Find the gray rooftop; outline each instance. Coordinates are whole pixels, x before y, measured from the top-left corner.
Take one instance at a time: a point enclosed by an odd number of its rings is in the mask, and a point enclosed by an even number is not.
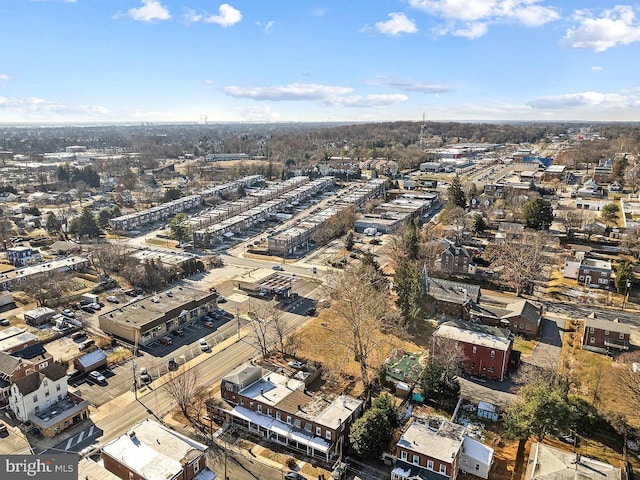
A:
[[[578,456],[571,452],[563,451],[545,444],[533,443],[529,457],[524,480],[588,480],[592,479],[605,480],[621,480],[622,476],[621,470],[609,464],[591,459],[585,456]]]
[[[613,332],[626,334],[630,335],[631,331],[630,326],[619,322],[606,320],[597,318],[587,318],[585,321],[585,328],[592,328],[602,330],[608,330]]]
[[[464,437],[464,427],[449,422],[445,420],[435,420],[428,423],[423,423],[415,421],[408,427],[399,440],[397,445],[403,448],[423,454],[435,459],[450,463],[461,449]]]

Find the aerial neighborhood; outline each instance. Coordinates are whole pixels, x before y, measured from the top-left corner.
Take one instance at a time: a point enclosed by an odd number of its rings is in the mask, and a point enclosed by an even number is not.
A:
[[[423,121],[349,125],[275,124],[2,127],[0,153],[0,454],[72,453],[77,456],[79,477],[88,480],[341,479],[439,480],[474,479],[519,480],[584,478],[631,479],[640,468],[640,136],[627,124],[460,124]]]

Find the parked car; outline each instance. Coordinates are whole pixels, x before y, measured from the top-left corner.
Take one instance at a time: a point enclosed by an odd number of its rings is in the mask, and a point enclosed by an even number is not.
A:
[[[151,383],[152,379],[151,375],[148,373],[147,369],[143,367],[140,371],[140,379],[143,384],[147,384]]]
[[[90,314],[94,314],[96,310],[87,305],[79,307],[83,310],[83,311]]]
[[[8,435],[8,430],[6,425],[2,422],[0,422],[0,435],[4,436],[7,435]]]
[[[107,385],[107,383],[106,379],[103,374],[97,371],[93,371],[89,372],[88,377],[94,382],[99,385],[103,386]]]
[[[172,341],[170,337],[166,336],[164,336],[159,339],[159,342],[164,345],[172,345]]]
[[[87,305],[88,307],[94,310],[98,310],[102,308],[102,306],[98,303],[92,303]]]
[[[0,326],[10,326],[10,324],[9,320],[5,318],[1,318],[0,321]]]
[[[288,471],[284,476],[284,480],[306,480],[306,477],[297,472],[292,471]]]
[[[305,311],[305,315],[308,316],[314,316],[316,313],[316,308],[314,307],[310,307]]]
[[[273,270],[280,271],[284,271],[284,268],[282,266],[278,265],[274,265],[272,268]]]
[[[178,369],[178,365],[175,359],[173,358],[172,358],[168,360],[167,365],[168,369],[171,370],[176,370]]]
[[[177,337],[183,337],[184,335],[184,330],[182,329],[178,329],[171,332],[172,334],[173,335]]]
[[[211,321],[208,320],[208,321],[203,322],[203,325],[208,328],[216,328],[215,324]]]
[[[217,291],[216,287],[210,287],[209,290],[210,293],[216,293]]]
[[[113,296],[107,296],[106,299],[108,302],[117,304],[119,301],[117,297]]]
[[[223,296],[219,295],[216,300],[218,304],[219,303],[226,303],[227,301],[227,299]]]
[[[301,370],[305,368],[305,364],[303,362],[297,361],[289,361],[288,363],[288,367],[289,366],[296,369]]]
[[[86,332],[82,331],[79,331],[75,332],[69,337],[73,340],[79,340],[86,337]]]
[[[79,451],[78,454],[81,458],[88,457],[90,457],[96,454],[101,450],[102,446],[100,443],[95,443],[93,444],[88,446]]]
[[[71,318],[75,318],[75,314],[72,310],[68,309],[65,309],[61,311],[61,314],[67,317]]]
[[[89,348],[94,345],[95,345],[95,341],[92,339],[88,339],[78,345],[78,350],[81,351],[87,350]]]
[[[210,350],[210,348],[208,344],[204,338],[200,338],[202,339],[199,339],[199,345],[202,352],[206,352]]]

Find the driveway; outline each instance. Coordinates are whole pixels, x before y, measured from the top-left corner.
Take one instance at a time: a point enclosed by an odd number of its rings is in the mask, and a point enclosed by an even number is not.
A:
[[[538,343],[534,349],[531,356],[527,358],[523,358],[523,361],[535,366],[545,368],[557,368],[561,352],[562,344],[561,334],[556,320],[550,318],[546,318],[542,320],[544,321],[542,334]],[[564,323],[564,320],[561,319],[557,321]]]

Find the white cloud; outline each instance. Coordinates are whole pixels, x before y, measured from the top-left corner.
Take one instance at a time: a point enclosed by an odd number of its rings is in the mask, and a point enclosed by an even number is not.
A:
[[[127,11],[128,16],[134,20],[144,22],[151,22],[155,20],[169,20],[171,17],[170,13],[167,7],[163,5],[157,0],[142,0],[142,6],[138,8],[132,8]]]
[[[383,77],[375,77],[364,82],[366,84],[370,85],[387,86],[395,88],[399,90],[410,92],[435,93],[444,93],[450,91],[450,89],[442,85],[438,84],[426,83],[409,80],[397,79],[381,76]]]
[[[269,21],[265,23],[260,22],[256,22],[256,25],[264,28],[263,29],[263,30],[268,33],[272,29],[275,24],[275,21]]]
[[[222,4],[219,8],[219,15],[212,15],[205,18],[204,21],[208,23],[214,23],[224,27],[228,27],[236,24],[241,21],[242,17],[242,13],[240,11],[228,4]]]
[[[487,33],[489,24],[508,22],[519,24],[529,27],[537,27],[559,19],[560,15],[557,8],[548,6],[540,5],[541,0],[409,0],[409,5],[442,19],[445,23],[433,31],[441,35],[449,34],[475,40]]]
[[[605,72],[606,70],[601,66],[592,66],[591,69],[593,71],[601,72]]]
[[[188,24],[200,22],[203,18],[203,15],[199,13],[195,10],[190,8],[185,8],[185,12],[182,17],[183,21]]]
[[[263,87],[250,87],[228,86],[223,89],[225,93],[233,97],[240,98],[246,98],[256,100],[283,101],[308,100],[323,100],[352,92],[353,88],[347,87],[302,83],[294,83],[286,85]]]
[[[564,39],[565,43],[574,48],[581,48],[590,49],[596,52],[602,52],[615,46],[624,45],[640,41],[640,24],[637,20],[633,7],[626,5],[618,5],[610,9],[602,10],[598,17],[591,10],[579,10],[575,12],[574,19],[578,24],[567,30]]]
[[[42,120],[46,121],[53,120],[70,118],[89,119],[98,119],[102,118],[109,113],[108,109],[99,105],[85,105],[71,104],[56,102],[36,97],[16,98],[0,97],[0,118],[22,118],[28,120]]]
[[[0,74],[0,81],[5,81],[10,79],[9,75],[5,74]]]
[[[209,79],[206,79],[201,82],[204,84],[209,85],[214,84],[214,81]]]
[[[541,97],[528,102],[531,107],[541,109],[548,109],[552,110],[559,109],[569,109],[591,107],[596,107],[608,109],[614,108],[618,109],[637,108],[640,104],[640,99],[635,96],[616,93],[586,92],[574,93],[546,96]]]
[[[405,33],[411,34],[419,32],[413,20],[409,19],[404,13],[395,12],[389,14],[389,20],[377,22],[375,24],[375,29],[380,33],[394,36]]]
[[[462,37],[466,38],[470,40],[474,40],[479,38],[483,36],[488,32],[488,28],[485,23],[475,22],[454,30],[450,32],[454,36]]]
[[[369,95],[341,96],[335,97],[326,101],[327,104],[340,107],[359,108],[369,108],[389,106],[404,102],[408,100],[408,96],[403,94],[371,94]]]
[[[311,14],[316,17],[321,17],[325,15],[327,11],[327,9],[325,8],[317,8],[313,10],[312,10]]]

